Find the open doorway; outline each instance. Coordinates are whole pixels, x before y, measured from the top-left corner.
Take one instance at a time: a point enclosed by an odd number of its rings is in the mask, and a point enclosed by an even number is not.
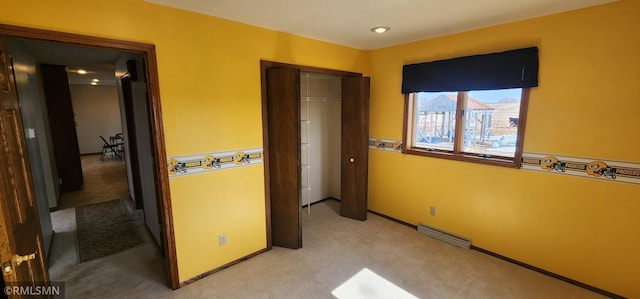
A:
[[[153,238],[158,241],[163,251],[169,284],[173,290],[179,287],[175,254],[168,188],[168,178],[165,167],[166,155],[164,151],[164,141],[163,137],[156,62],[155,57],[155,49],[153,45],[107,39],[11,26],[0,25],[0,38],[7,40],[26,40],[30,42],[53,42],[58,45],[116,51],[120,51],[123,55],[125,68],[130,65],[129,60],[136,60],[126,55],[138,55],[138,67],[135,71],[127,70],[128,76],[134,74],[141,75],[148,80],[142,90],[145,98],[143,107],[136,107],[137,111],[142,111],[146,117],[136,117],[136,113],[132,113],[134,121],[139,119],[145,125],[136,127],[142,130],[146,130],[148,141],[145,148],[138,146],[137,152],[125,149],[123,153],[146,157],[145,164],[149,171],[146,176],[152,183],[146,186],[146,191],[153,190],[142,198],[151,200],[154,205],[146,205],[142,201],[139,206],[147,206],[149,214],[154,215],[155,220],[145,217],[144,221],[156,222],[156,233],[152,232]],[[56,181],[48,186],[45,183],[45,201],[50,201],[51,197],[46,192],[53,190],[55,202],[60,191]],[[44,227],[46,223],[46,218],[49,202],[39,206],[39,213]],[[35,156],[29,155],[29,159],[32,164],[44,165],[41,155]],[[25,128],[27,138],[36,132],[36,128]],[[32,93],[37,86],[31,86],[27,83],[27,92],[21,96],[28,95],[29,89]],[[127,140],[131,144],[141,145],[141,141],[137,140]],[[24,75],[28,78],[37,79],[37,73]],[[55,173],[55,169],[45,169],[42,173]],[[123,133],[132,131],[123,128]],[[24,65],[18,65],[16,69]],[[48,166],[54,168],[57,166]]]
[[[311,204],[327,199],[340,199],[341,183],[341,109],[341,77],[333,75],[328,75],[306,72],[300,72],[300,112],[301,134],[300,157],[301,179],[301,202],[307,214],[311,213]]]

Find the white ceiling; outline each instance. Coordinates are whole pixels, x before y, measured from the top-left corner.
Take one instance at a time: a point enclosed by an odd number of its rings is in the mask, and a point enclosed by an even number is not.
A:
[[[373,49],[505,23],[550,14],[617,1],[618,0],[386,0],[246,0],[144,0],[150,2],[209,15],[279,31],[360,49]],[[120,52],[42,42],[23,41],[40,63],[67,65],[69,69],[69,79],[71,84],[89,84],[93,78],[98,78],[105,85],[115,85],[114,63]],[[369,30],[375,26],[390,26],[392,30],[383,34],[375,34]],[[73,71],[82,68],[88,71],[88,75],[79,75]]]
[[[75,46],[70,46],[54,43],[23,40],[24,45],[28,48],[35,58],[38,63],[64,65],[68,67],[68,78],[70,84],[90,84],[93,79],[98,79],[100,85],[115,85],[115,61],[122,52]],[[87,71],[87,74],[83,75],[76,72],[79,68]]]
[[[617,0],[312,0],[145,0],[154,3],[284,32],[360,49],[374,49],[511,22],[546,15],[612,2]],[[376,26],[390,26],[391,30],[383,34],[375,34],[369,30]]]

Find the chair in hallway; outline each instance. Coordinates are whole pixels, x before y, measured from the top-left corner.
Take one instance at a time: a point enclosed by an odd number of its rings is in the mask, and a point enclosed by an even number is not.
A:
[[[124,138],[123,133],[118,133],[114,136],[110,136],[109,139],[109,143],[114,146],[115,146],[118,154],[122,156],[122,154],[124,150]]]
[[[106,140],[103,136],[99,136],[102,140],[104,144],[103,144],[101,156],[101,161],[104,161],[106,154],[111,153],[113,158],[121,159],[122,158],[119,153],[118,146],[118,145],[111,144],[111,143]]]

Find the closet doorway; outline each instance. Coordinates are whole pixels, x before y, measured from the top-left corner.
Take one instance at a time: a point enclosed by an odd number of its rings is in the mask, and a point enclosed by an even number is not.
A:
[[[300,140],[301,200],[302,207],[306,207],[306,213],[311,213],[311,204],[330,198],[340,199],[341,185],[341,109],[341,77],[314,73],[300,72]]]
[[[308,67],[265,61],[261,61],[263,117],[263,137],[265,157],[265,184],[267,240],[267,249],[276,246],[296,249],[302,247],[302,231],[300,219],[303,205],[329,197],[337,197],[341,202],[340,214],[345,217],[366,221],[367,205],[369,102],[369,78],[356,73]],[[323,179],[339,173],[339,184],[333,179]],[[340,124],[330,123],[339,119]],[[332,113],[339,115],[325,116]],[[307,90],[312,92],[303,95]]]

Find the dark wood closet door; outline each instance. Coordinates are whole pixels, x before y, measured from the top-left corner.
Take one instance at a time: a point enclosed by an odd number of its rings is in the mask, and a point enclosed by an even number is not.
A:
[[[49,125],[51,133],[58,176],[62,181],[60,188],[61,192],[75,191],[81,189],[83,184],[83,179],[81,163],[76,131],[74,113],[72,107],[71,97],[67,74],[67,66],[42,64],[41,67],[44,93],[48,111]],[[99,136],[95,136],[97,141]]]
[[[367,220],[368,174],[368,149],[369,127],[369,96],[370,78],[366,77],[342,78],[342,115],[341,144],[341,205],[340,212],[341,216],[359,220]]]
[[[300,199],[300,125],[299,70],[290,68],[266,69],[267,88],[268,158],[270,197],[271,213],[271,229],[272,245],[277,246],[296,249],[302,247],[302,239],[300,217],[301,208]]]

